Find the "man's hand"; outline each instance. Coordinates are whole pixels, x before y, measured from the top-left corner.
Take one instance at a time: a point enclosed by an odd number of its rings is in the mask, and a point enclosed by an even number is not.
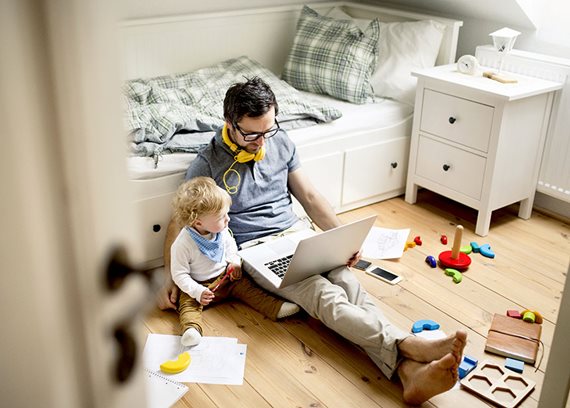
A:
[[[162,310],[172,309],[177,310],[176,304],[178,296],[179,289],[170,278],[163,286],[158,292],[156,296],[156,302],[158,307]]]
[[[206,289],[202,294],[199,300],[199,303],[203,305],[207,305],[214,299],[215,295],[210,289]]]
[[[242,275],[242,273],[241,266],[237,264],[233,264],[233,263],[229,265],[228,268],[232,266],[233,270],[230,275],[230,279],[231,281],[235,281],[241,279]]]
[[[360,260],[362,254],[362,250],[360,250],[352,256],[347,263],[347,266],[352,267]]]

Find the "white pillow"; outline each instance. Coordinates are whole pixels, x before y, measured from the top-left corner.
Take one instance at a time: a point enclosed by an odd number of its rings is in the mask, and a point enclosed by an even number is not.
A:
[[[392,98],[413,105],[415,96],[416,78],[411,76],[411,71],[415,69],[434,67],[446,26],[441,23],[431,20],[422,20],[424,21],[408,22],[380,23],[379,53],[377,69],[372,76],[371,83],[376,96]]]
[[[370,19],[364,19],[354,18],[345,12],[344,12],[342,8],[337,6],[331,9],[326,15],[327,17],[339,20],[349,20],[353,23],[358,27],[364,32],[369,25],[373,21]]]

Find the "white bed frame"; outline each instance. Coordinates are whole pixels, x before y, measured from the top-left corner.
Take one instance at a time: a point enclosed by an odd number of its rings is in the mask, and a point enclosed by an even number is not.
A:
[[[155,76],[189,71],[208,66],[229,58],[248,55],[279,75],[294,39],[296,24],[302,5],[285,6],[125,21],[119,26],[124,56],[122,70],[125,79]],[[331,203],[338,213],[402,194],[404,191],[412,116],[391,127],[334,136],[330,139],[296,145],[304,168],[311,180]],[[161,264],[164,235],[171,213],[171,196],[185,176],[180,173],[148,180],[130,180],[137,216],[140,221],[138,235],[144,258],[133,261],[153,266]],[[310,5],[318,12],[325,13],[333,7],[340,6],[350,15],[356,18],[377,18],[385,22],[431,19],[441,22],[447,27],[436,63],[437,65],[455,62],[458,34],[463,22],[428,15],[349,2],[332,2]],[[354,140],[359,140],[359,146],[354,148]]]

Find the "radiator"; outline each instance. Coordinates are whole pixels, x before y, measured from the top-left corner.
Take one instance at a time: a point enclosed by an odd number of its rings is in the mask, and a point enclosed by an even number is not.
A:
[[[553,81],[564,83],[564,88],[556,94],[548,130],[540,170],[537,191],[570,203],[570,68],[570,60],[516,50],[504,56],[503,70]],[[498,68],[498,54],[492,46],[479,46],[476,51],[476,56],[482,66]]]

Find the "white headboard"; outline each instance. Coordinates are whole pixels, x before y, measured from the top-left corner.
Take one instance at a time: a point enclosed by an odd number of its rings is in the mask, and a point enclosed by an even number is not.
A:
[[[217,63],[226,59],[246,55],[258,61],[276,73],[280,74],[295,35],[297,20],[303,5],[290,5],[288,6],[240,10],[124,21],[120,25],[119,29],[122,40],[122,74],[125,79],[148,77],[189,71]],[[444,23],[447,27],[437,60],[437,65],[455,62],[458,34],[463,23],[459,21],[417,13],[348,2],[332,2],[309,5],[320,13],[325,13],[333,7],[342,6],[347,13],[356,18],[377,18],[386,22],[431,19]]]

